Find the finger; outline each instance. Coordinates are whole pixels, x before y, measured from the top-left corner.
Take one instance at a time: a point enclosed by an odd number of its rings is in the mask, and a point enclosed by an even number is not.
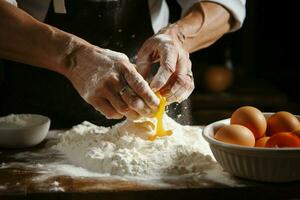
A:
[[[145,78],[149,75],[150,69],[151,68],[153,63],[159,60],[159,56],[158,52],[157,47],[158,46],[157,41],[152,38],[146,41],[140,49],[137,55],[137,59],[136,63],[138,72]]]
[[[106,98],[111,104],[115,109],[119,113],[124,115],[125,113],[129,111],[129,107],[123,100],[118,93],[117,95],[114,90],[107,90],[106,94],[107,94]]]
[[[96,110],[97,110],[108,119],[119,119],[123,118],[123,115],[117,112],[115,109],[106,99],[100,97],[96,99],[95,98],[92,105],[93,105]]]
[[[178,90],[182,90],[182,92],[180,93],[185,93],[185,91],[189,91],[192,83],[190,79],[187,75],[183,74],[177,74],[171,79],[175,79],[176,80],[171,82],[174,82],[168,86],[168,88],[164,93],[166,98],[169,98],[175,94]],[[179,97],[178,95],[177,98]],[[179,95],[181,96],[183,95]]]
[[[119,113],[124,114],[129,111],[129,107],[123,100],[119,94],[119,90],[126,85],[123,83],[122,84],[118,74],[114,73],[113,73],[108,76],[107,76],[103,87],[101,93],[102,91],[102,97],[103,97],[109,100],[109,101],[112,105]]]
[[[192,93],[194,89],[194,86],[193,86],[188,90],[186,91],[184,95],[181,95],[184,97],[178,101],[180,103],[185,100],[189,98],[189,97]]]
[[[142,98],[146,104],[147,105],[141,105],[145,103],[138,103],[141,107],[142,108],[147,108],[147,106],[148,106],[153,109],[156,109],[158,106],[160,102],[158,98],[151,89],[147,82],[146,82],[140,74],[136,71],[134,67],[133,67],[130,69],[127,68],[124,72],[124,77],[127,82],[132,89],[134,93],[136,93],[137,96]]]
[[[184,99],[187,89],[188,91],[191,86],[191,82],[192,84],[193,82],[189,76],[187,75],[188,73],[191,69],[191,63],[188,57],[188,54],[184,54],[186,55],[180,57],[178,61],[176,71],[165,85],[163,89],[162,87],[165,96],[169,102],[179,101],[183,99]]]
[[[138,113],[143,116],[147,116],[151,114],[152,113],[152,109],[146,105],[142,99],[138,97],[136,93],[129,87],[126,87],[126,89],[123,93],[122,95],[122,99],[129,105],[129,107]]]
[[[120,77],[119,77],[115,74],[116,75],[111,75],[110,80],[105,83],[107,83],[105,86],[105,90],[104,94],[106,94],[106,98],[110,101],[112,105],[116,110],[118,112],[124,115],[128,118],[132,120],[139,118],[140,116],[138,113],[133,110],[130,109],[128,104],[125,102],[121,96],[120,91],[127,86],[124,80]]]
[[[151,82],[150,86],[155,92],[160,90],[167,82],[171,76],[176,70],[176,65],[178,57],[178,53],[176,48],[171,45],[166,45],[157,51],[160,51],[158,52],[160,56],[160,66],[156,74]]]
[[[184,94],[184,99],[183,100],[188,98],[192,93],[195,87],[193,79],[191,77],[191,81],[190,84],[191,82],[189,89],[187,90],[185,96]]]
[[[184,100],[185,95],[187,91],[186,88],[185,88],[182,86],[181,85],[178,89],[178,91],[177,89],[174,93],[173,92],[171,96],[167,97],[167,101],[170,102],[177,102],[179,103]]]
[[[139,73],[145,78],[147,78],[149,74],[151,66],[152,65],[151,62],[144,60],[137,60],[136,66],[137,66],[136,68],[138,72]]]
[[[137,67],[137,71],[145,78],[147,77],[150,71],[151,65],[151,54],[153,50],[149,47],[148,42],[145,42],[142,47],[139,51],[137,55],[137,59],[136,63]]]
[[[140,118],[140,114],[139,114],[136,112],[132,110],[128,110],[130,111],[126,112],[125,116],[130,120],[135,120],[139,118]]]
[[[189,97],[192,92],[194,88],[194,83],[192,79],[188,76],[186,75],[182,77],[185,79],[185,80],[183,84],[174,84],[176,85],[172,88],[172,92],[171,92],[168,94],[166,96],[168,102],[176,102],[180,103]]]

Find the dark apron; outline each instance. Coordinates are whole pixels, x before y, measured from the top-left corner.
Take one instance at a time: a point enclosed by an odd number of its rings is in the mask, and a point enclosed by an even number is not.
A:
[[[0,88],[2,92],[0,106],[1,116],[12,113],[36,113],[48,116],[52,119],[52,128],[67,128],[86,120],[99,125],[106,126],[115,124],[117,120],[108,120],[83,100],[66,78],[61,75],[51,71],[19,63],[8,61],[4,61],[3,79]],[[143,43],[148,38],[153,34],[149,12],[148,1],[144,0],[120,0],[116,1],[82,0],[66,0],[66,6],[67,14],[60,14],[54,13],[52,4],[46,17],[45,23],[52,25],[60,29],[80,37],[97,46],[125,53],[132,60]],[[182,110],[177,108],[176,110]]]

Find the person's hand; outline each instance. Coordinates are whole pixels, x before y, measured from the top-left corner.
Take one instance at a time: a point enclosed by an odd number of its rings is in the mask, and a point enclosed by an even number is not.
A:
[[[169,103],[176,102],[180,102],[186,99],[192,92],[194,88],[194,83],[191,68],[191,62],[189,58],[189,53],[183,48],[180,40],[176,37],[169,34],[160,34],[155,35],[147,40],[139,51],[137,57],[137,68],[144,78],[148,77],[150,69],[153,63],[157,62],[159,59],[160,66],[156,74],[150,82],[150,86],[155,92],[158,91],[164,96],[166,97]]]
[[[97,110],[109,119],[118,119],[124,116],[130,119],[136,119],[141,115],[146,116],[151,115],[155,110],[159,104],[159,100],[151,89],[149,85],[137,71],[134,65],[130,63],[128,57],[124,54],[90,45],[86,45],[79,48],[70,54],[69,67],[65,75],[72,83],[82,97]]]

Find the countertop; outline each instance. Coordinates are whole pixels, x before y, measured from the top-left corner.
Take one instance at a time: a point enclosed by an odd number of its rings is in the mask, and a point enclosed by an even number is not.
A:
[[[203,171],[196,174],[187,175],[175,177],[166,177],[144,178],[109,176],[99,176],[95,173],[90,172],[82,173],[82,169],[69,165],[65,158],[48,147],[55,142],[54,136],[60,131],[50,131],[49,137],[42,143],[33,148],[21,149],[0,149],[0,199],[55,199],[59,198],[66,199],[136,199],[188,199],[192,198],[213,199],[226,199],[230,198],[243,199],[257,199],[274,198],[278,199],[295,198],[300,198],[300,182],[274,184],[268,183],[249,181],[232,176],[223,170],[217,163],[209,169]],[[72,173],[65,173],[71,168]]]

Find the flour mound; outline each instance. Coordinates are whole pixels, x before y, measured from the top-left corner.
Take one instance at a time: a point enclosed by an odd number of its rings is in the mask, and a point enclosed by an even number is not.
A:
[[[2,117],[0,117],[0,127],[3,128],[21,128],[29,125],[35,123],[36,120],[35,119],[31,114],[12,114]]]
[[[76,126],[60,135],[59,142],[53,148],[63,153],[72,164],[82,167],[95,172],[106,174],[125,176],[151,176],[174,175],[180,175],[198,172],[201,172],[214,162],[211,157],[211,153],[207,144],[202,137],[200,128],[188,126],[183,126],[177,123],[165,114],[164,121],[166,129],[170,129],[174,132],[171,136],[158,138],[154,141],[149,141],[133,132],[136,132],[132,128],[126,129],[127,125],[133,122],[124,121],[110,128],[97,126],[88,122],[84,122]]]

